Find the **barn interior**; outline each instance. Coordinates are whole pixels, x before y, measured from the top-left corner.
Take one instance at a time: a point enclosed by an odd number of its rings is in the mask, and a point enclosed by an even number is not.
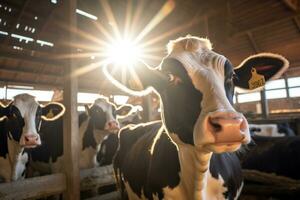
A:
[[[127,103],[140,106],[142,122],[160,119],[159,97],[154,92],[142,98],[128,95],[110,83],[103,73],[102,67],[110,56],[109,48],[117,42],[128,42],[135,41],[141,49],[135,49],[143,61],[152,67],[157,67],[167,54],[166,45],[169,41],[189,34],[209,39],[212,43],[215,51],[227,57],[234,66],[238,66],[248,56],[263,52],[270,52],[282,55],[291,63],[288,69],[278,80],[269,81],[262,91],[249,92],[235,91],[234,100],[234,107],[245,115],[255,132],[263,131],[266,136],[285,137],[300,135],[300,1],[296,0],[222,0],[155,0],[42,0],[0,0],[0,100],[4,105],[11,101],[16,94],[29,93],[43,104],[52,101],[61,101],[70,112],[66,113],[66,130],[70,131],[65,136],[70,139],[65,148],[68,164],[62,173],[43,178],[37,177],[9,183],[0,183],[0,199],[33,199],[63,193],[65,199],[80,199],[79,186],[85,190],[95,187],[102,188],[102,193],[92,199],[120,199],[117,192],[108,187],[114,184],[112,169],[107,167],[81,172],[73,167],[77,164],[74,140],[78,127],[71,122],[78,112],[83,112],[86,104],[90,105],[101,96],[106,96],[118,106]],[[300,180],[257,172],[245,171],[246,183],[240,199],[300,199]],[[120,55],[125,53],[128,49],[117,46]]]

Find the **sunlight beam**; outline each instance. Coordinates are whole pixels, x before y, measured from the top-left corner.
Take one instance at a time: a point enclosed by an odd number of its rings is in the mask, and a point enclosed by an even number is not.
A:
[[[188,28],[193,26],[198,23],[199,23],[200,19],[199,19],[195,17],[193,20],[188,23],[185,23],[182,25],[170,30],[171,31],[166,32],[159,36],[149,40],[150,41],[145,42],[142,44],[141,45],[142,48],[146,48],[147,47],[163,40],[170,36],[180,32]]]
[[[137,43],[141,40],[152,30],[166,17],[174,10],[175,6],[175,1],[173,0],[168,0],[162,7],[159,11],[145,27],[140,34],[136,37],[135,42]]]
[[[106,1],[108,0],[100,0],[100,2],[104,10],[106,16],[113,29],[113,31],[116,37],[119,39],[121,38],[121,36],[120,32],[118,28],[118,25],[115,19],[114,15],[110,6],[108,2]]]

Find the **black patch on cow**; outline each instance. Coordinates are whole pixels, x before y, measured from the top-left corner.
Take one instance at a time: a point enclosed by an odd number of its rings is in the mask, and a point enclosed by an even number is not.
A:
[[[23,128],[25,124],[24,120],[19,110],[16,106],[12,105],[10,105],[9,108],[9,112],[7,118],[8,118],[5,122],[6,130],[11,133],[11,135],[15,141],[19,142],[22,134]]]
[[[233,82],[235,77],[233,71],[233,67],[230,61],[228,60],[226,60],[224,67],[224,81],[225,79],[224,85],[227,98],[232,105],[233,105],[233,100],[234,88],[234,84]]]
[[[224,181],[224,186],[228,189],[225,193],[225,198],[230,200],[234,200],[241,185],[243,180],[243,178],[239,160],[235,153],[224,153],[220,154],[213,154],[211,159],[210,162],[210,172],[215,179],[218,179],[220,174]]]
[[[5,120],[0,122],[0,157],[6,158],[6,157],[8,153],[7,135],[7,132],[5,128],[5,122],[6,118]]]
[[[178,60],[169,58],[164,60],[162,67],[162,72],[166,74],[171,74],[181,79],[181,83],[176,85],[170,84],[166,86],[163,90],[159,91],[161,98],[164,110],[163,115],[165,122],[167,128],[169,132],[176,133],[183,142],[194,145],[193,138],[193,133],[194,125],[199,116],[201,111],[200,104],[202,100],[202,96],[201,92],[196,89],[193,84],[183,65]]]
[[[19,110],[16,106],[15,106],[11,104],[5,108],[1,108],[1,116],[5,116],[8,117],[1,122],[0,123],[0,156],[6,158],[6,154],[8,153],[8,148],[7,139],[14,140],[19,143],[21,137],[23,128],[25,124],[24,119],[23,119]]]
[[[161,122],[157,122],[144,126],[138,126],[131,130],[129,129],[123,129],[119,134],[120,139],[119,148],[115,157],[114,164],[115,171],[118,173],[123,174],[124,180],[128,182],[132,190],[140,197],[143,193],[147,199],[153,200],[153,195],[157,195],[159,199],[163,199],[163,193],[162,189],[165,187],[175,188],[179,183],[180,179],[179,174],[180,170],[178,154],[176,146],[171,141],[170,137],[164,131],[161,135],[160,138],[156,141],[153,155],[151,155],[150,150],[156,135],[161,127]],[[124,186],[122,181],[120,185],[124,193]]]
[[[99,166],[103,166],[112,164],[113,159],[118,147],[118,135],[116,134],[110,134],[106,136],[101,143],[99,152],[97,155],[97,160],[99,164]]]
[[[257,145],[249,152],[247,156],[243,158],[242,163],[242,167],[246,169],[251,169],[258,170],[264,172],[270,173],[274,173],[278,175],[285,176],[295,179],[300,179],[300,136],[282,137],[271,137],[253,136],[253,139]]]
[[[52,162],[56,162],[58,157],[62,156],[63,154],[63,120],[64,119],[60,118],[54,121],[43,121],[41,125],[40,134],[42,145],[32,149],[27,150],[30,154],[33,161],[45,162],[47,163],[51,158]]]

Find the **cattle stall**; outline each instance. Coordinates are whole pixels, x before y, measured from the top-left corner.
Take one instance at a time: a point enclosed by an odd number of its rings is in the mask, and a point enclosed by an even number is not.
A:
[[[300,85],[300,0],[209,0],[4,0],[0,0],[0,200],[57,198],[69,200],[87,199],[91,200],[150,199],[183,199],[208,200],[213,197],[217,199],[265,200],[274,199],[300,199]],[[242,146],[238,151],[235,145]]]

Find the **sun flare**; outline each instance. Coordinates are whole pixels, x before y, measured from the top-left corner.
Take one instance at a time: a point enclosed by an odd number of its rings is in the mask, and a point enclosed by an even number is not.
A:
[[[123,39],[125,40],[120,40],[113,43],[108,46],[106,52],[107,52],[107,56],[108,62],[117,64],[128,65],[134,65],[137,61],[143,57],[143,49],[141,48],[132,41],[128,39]]]

